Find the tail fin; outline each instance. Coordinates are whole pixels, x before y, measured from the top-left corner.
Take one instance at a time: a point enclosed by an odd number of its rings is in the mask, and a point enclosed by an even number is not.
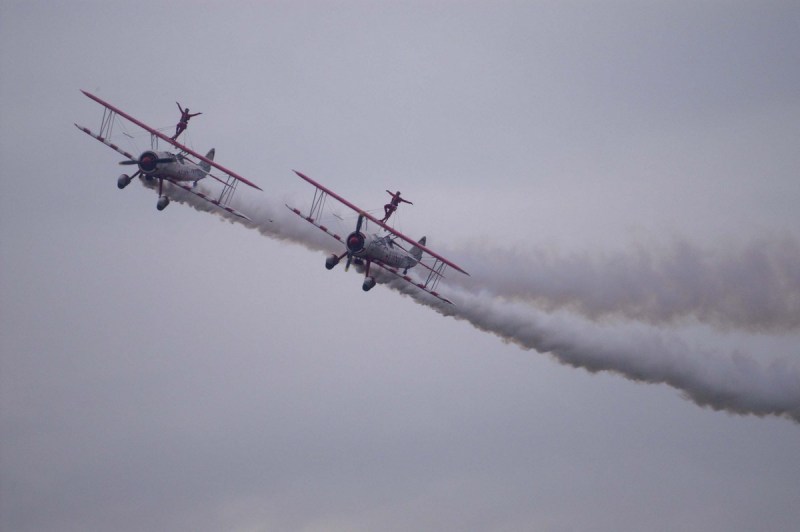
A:
[[[412,256],[419,262],[422,257],[422,250],[419,246],[414,246],[409,251]],[[420,245],[425,246],[426,244],[426,238],[424,235],[418,242]]]
[[[207,173],[211,170],[211,165],[204,161],[200,161],[200,167]],[[210,160],[212,161],[214,160],[215,152],[215,148],[211,148],[213,149],[209,150],[205,157]]]

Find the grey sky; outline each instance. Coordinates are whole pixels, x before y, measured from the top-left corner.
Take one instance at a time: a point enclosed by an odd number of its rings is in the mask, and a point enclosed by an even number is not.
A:
[[[602,359],[608,345],[636,351],[638,338],[687,347],[685,362],[659,354],[660,343],[641,343],[641,368],[721,384],[756,398],[798,391],[798,257],[800,186],[800,10],[794,2],[410,2],[171,2],[2,2],[0,6],[0,157],[4,169],[0,207],[0,527],[4,530],[547,530],[795,530],[800,517],[800,425],[784,417],[741,416],[698,406],[677,389],[571,367],[428,309],[384,286],[362,294],[358,275],[323,269],[323,255],[175,203],[159,214],[154,193],[137,185],[117,191],[118,156],[72,127],[73,121],[96,128],[101,109],[78,92],[85,88],[157,128],[174,126],[176,101],[204,114],[192,120],[186,139],[198,152],[216,146],[218,161],[264,187],[263,195],[242,191],[244,205],[308,204],[312,192],[290,169],[306,172],[364,208],[380,208],[390,187],[415,202],[397,212],[403,232],[422,236],[475,275],[441,290],[477,294],[502,310],[483,317],[534,316],[563,342]]]

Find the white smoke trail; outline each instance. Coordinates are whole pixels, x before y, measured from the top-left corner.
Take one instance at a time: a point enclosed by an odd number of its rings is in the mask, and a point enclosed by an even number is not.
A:
[[[636,381],[667,384],[677,389],[698,405],[740,414],[781,416],[800,423],[800,359],[772,358],[766,365],[744,351],[724,352],[693,347],[674,333],[638,323],[624,329],[607,327],[561,314],[544,313],[532,304],[542,302],[545,308],[583,308],[583,314],[592,317],[605,314],[615,314],[636,322],[638,317],[634,311],[639,305],[646,308],[644,322],[669,321],[676,312],[698,316],[720,316],[719,307],[727,301],[722,295],[700,304],[669,307],[663,293],[651,301],[618,305],[620,301],[632,300],[637,291],[625,292],[624,279],[617,279],[611,268],[598,270],[593,276],[610,275],[609,287],[622,291],[624,295],[609,294],[600,299],[580,277],[588,272],[580,268],[568,269],[562,274],[562,292],[542,286],[541,282],[521,273],[540,269],[539,261],[519,256],[503,258],[516,265],[515,270],[504,270],[503,261],[493,263],[488,253],[465,263],[469,268],[486,262],[489,266],[471,280],[447,288],[447,296],[457,304],[447,305],[406,283],[388,275],[377,280],[443,315],[466,321],[479,329],[525,348],[552,355],[561,363],[595,372],[608,371]],[[267,236],[303,245],[312,250],[331,250],[331,238],[303,222],[281,204],[265,195],[264,199],[250,200],[239,196],[232,206],[251,217],[252,222],[236,218],[179,189],[167,190],[172,198],[202,211],[213,212],[229,220],[257,230]],[[654,291],[664,290],[658,285],[665,283],[680,293],[688,293],[697,283],[691,276],[699,270],[685,269],[682,275],[664,273],[664,268],[649,267],[637,272]],[[760,273],[762,285],[777,291],[786,282],[792,291],[797,286],[791,269],[783,265]],[[796,327],[795,302],[789,297],[784,316],[779,306],[767,323],[791,329]],[[723,312],[718,319],[732,327],[746,317]],[[742,285],[750,283],[751,265],[742,269]],[[733,299],[747,305],[746,289],[742,287]],[[509,279],[512,274],[519,281],[513,285]],[[731,289],[733,275],[725,284]],[[716,271],[722,270],[725,264],[717,264]],[[790,256],[797,251],[789,246]],[[547,295],[539,297],[539,288]]]
[[[594,320],[621,318],[655,324],[675,324],[695,320],[724,330],[735,329],[757,332],[790,332],[800,329],[800,243],[788,236],[776,239],[751,242],[736,250],[704,250],[684,241],[677,241],[660,253],[638,247],[627,254],[592,256],[587,254],[559,255],[552,251],[510,251],[488,248],[484,245],[474,246],[478,251],[447,252],[454,260],[469,264],[472,276],[481,286],[496,295],[530,302],[547,310],[566,309]],[[454,280],[464,287],[464,280]]]
[[[679,390],[698,405],[740,414],[784,416],[800,423],[800,363],[796,360],[776,358],[764,366],[746,352],[736,351],[729,353],[693,347],[675,334],[643,326],[622,328],[610,328],[564,316],[547,315],[530,306],[511,303],[495,297],[462,291],[448,292],[457,306],[434,305],[440,313],[467,321],[480,330],[492,333],[505,340],[541,353],[549,353],[562,363],[594,372],[609,371],[636,381],[667,384]]]

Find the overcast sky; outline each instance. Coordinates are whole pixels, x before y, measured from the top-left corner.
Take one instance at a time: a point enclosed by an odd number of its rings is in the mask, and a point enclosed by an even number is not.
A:
[[[180,530],[285,531],[463,530],[486,531],[797,531],[800,505],[800,11],[797,2],[100,2],[0,1],[0,529],[20,531]],[[451,274],[438,288],[457,303],[446,309],[395,286],[380,285],[365,295],[358,273],[323,268],[327,243],[282,204],[309,207],[313,190],[291,172],[301,170],[365,209],[380,209],[393,188],[415,203],[400,207],[394,222],[471,272],[470,278]],[[178,117],[176,101],[203,115],[192,119],[184,140],[198,152],[216,147],[216,160],[263,187],[264,192],[239,189],[236,206],[254,217],[251,227],[176,202],[158,213],[155,194],[137,183],[118,191],[119,155],[74,128],[73,122],[97,129],[103,112],[78,90],[86,89],[152,126],[171,132]]]

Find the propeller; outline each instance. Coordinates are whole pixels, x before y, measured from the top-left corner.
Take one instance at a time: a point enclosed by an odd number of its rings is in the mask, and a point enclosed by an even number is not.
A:
[[[166,163],[175,162],[176,159],[173,157],[169,157],[167,158],[159,158],[155,160],[155,164],[162,164]],[[139,164],[139,160],[125,160],[118,163],[120,165],[135,165]]]
[[[364,235],[360,232],[364,218],[364,214],[359,214],[355,231],[348,236],[346,244],[347,248],[347,261],[345,267],[345,271],[348,271],[351,264],[354,253],[359,251],[363,248],[364,242]]]
[[[126,160],[119,163],[121,165],[138,165],[141,170],[147,173],[155,171],[158,164],[163,164],[176,161],[174,157],[158,157],[156,153],[152,151],[146,151],[140,155],[138,159],[134,160]]]

